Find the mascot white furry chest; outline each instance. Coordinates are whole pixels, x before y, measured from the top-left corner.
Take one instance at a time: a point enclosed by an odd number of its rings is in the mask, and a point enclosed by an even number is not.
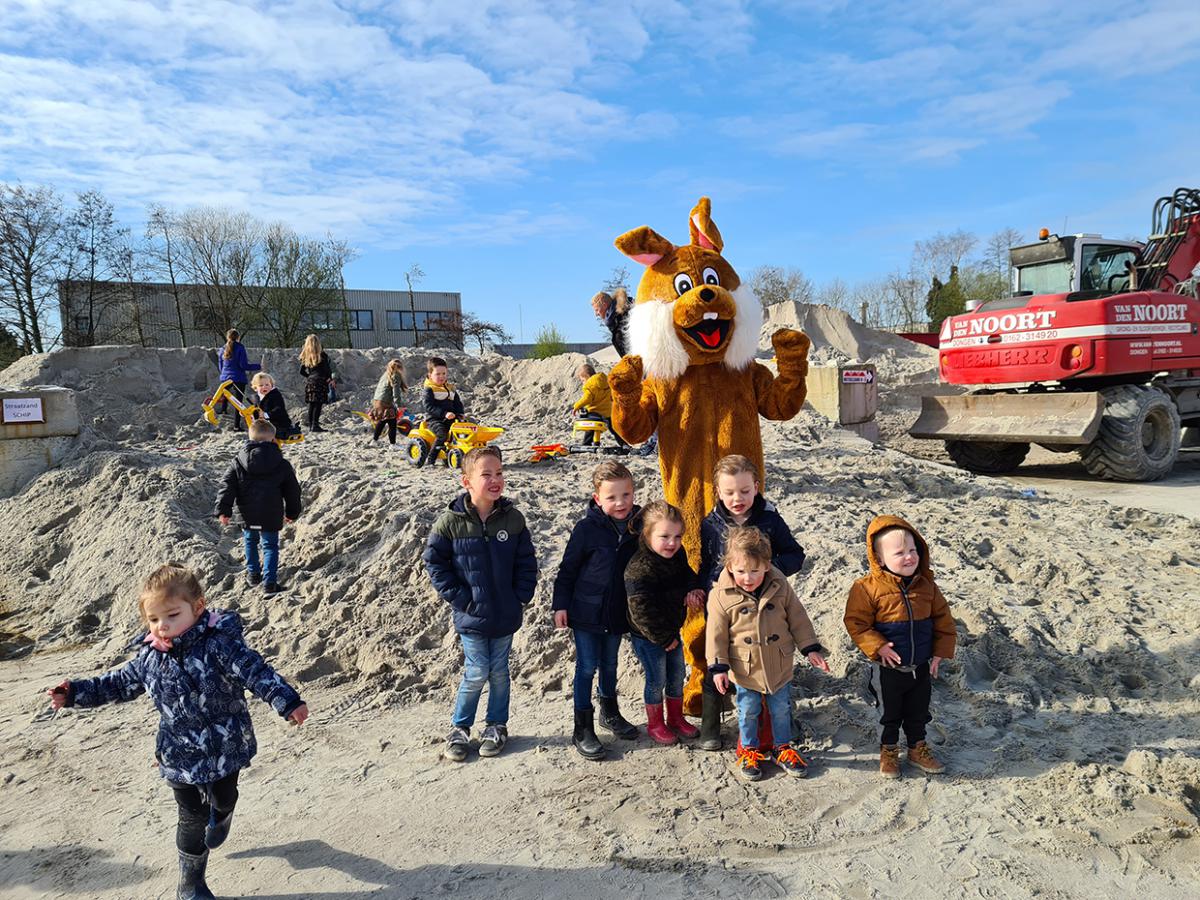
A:
[[[764,472],[759,416],[779,421],[793,418],[805,401],[809,340],[801,331],[779,330],[772,339],[778,366],[778,376],[754,360],[762,321],[761,304],[722,255],[723,240],[710,215],[710,200],[702,197],[689,216],[690,243],[677,247],[645,225],[622,235],[614,242],[620,251],[645,267],[628,324],[631,354],[616,364],[609,377],[613,398],[613,425],[621,437],[633,443],[644,441],[657,429],[661,472],[666,499],[681,510],[685,520],[684,545],[693,568],[700,566],[700,524],[714,503],[713,471],[719,458],[736,453],[748,457]],[[704,672],[704,617],[690,612],[684,631],[685,654],[693,670],[684,696],[688,715],[700,715],[699,684]]]

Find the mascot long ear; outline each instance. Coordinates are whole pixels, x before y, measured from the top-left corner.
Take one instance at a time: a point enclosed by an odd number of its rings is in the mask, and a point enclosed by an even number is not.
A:
[[[645,266],[651,266],[675,250],[674,245],[647,226],[642,226],[618,237],[614,242],[617,249],[628,257]]]
[[[723,249],[723,240],[717,227],[711,218],[711,203],[709,197],[701,197],[691,212],[689,219],[689,228],[691,239],[691,244],[720,253]]]

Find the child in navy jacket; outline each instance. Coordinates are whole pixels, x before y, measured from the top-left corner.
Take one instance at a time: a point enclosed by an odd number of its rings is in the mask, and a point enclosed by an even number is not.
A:
[[[601,724],[621,738],[636,739],[637,728],[621,716],[617,698],[617,666],[622,635],[628,631],[624,569],[636,550],[641,527],[640,508],[634,503],[635,486],[632,474],[621,462],[607,461],[595,468],[592,476],[593,494],[583,517],[574,526],[555,580],[552,605],[555,627],[573,629],[576,657],[573,694],[574,716],[573,745],[587,759],[601,759],[606,751],[594,732],[594,709],[591,699],[593,679],[599,670],[598,696],[601,709]]]
[[[786,576],[800,572],[806,554],[775,507],[760,494],[760,476],[754,463],[744,456],[735,454],[724,457],[717,463],[714,474],[716,500],[714,508],[701,524],[701,574],[706,592],[710,590],[721,573],[728,529],[735,526],[751,526],[762,532],[771,543],[773,566]]]
[[[249,764],[257,748],[244,693],[248,689],[294,725],[301,725],[308,716],[307,707],[293,688],[244,642],[240,617],[234,612],[207,609],[201,586],[190,570],[170,564],[159,567],[145,582],[138,606],[148,631],[138,642],[138,654],[124,666],[93,679],[66,681],[48,691],[53,708],[88,707],[133,699],[148,692],[162,716],[155,748],[160,772],[174,790],[179,813],[176,838],[181,870],[177,896],[187,898],[213,898],[204,878],[210,849],[218,848],[228,836],[237,795],[238,772]]]

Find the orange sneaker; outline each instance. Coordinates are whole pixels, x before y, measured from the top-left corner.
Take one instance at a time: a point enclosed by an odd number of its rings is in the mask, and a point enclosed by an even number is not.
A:
[[[945,770],[945,765],[936,758],[925,741],[919,741],[915,747],[908,748],[907,761],[927,774],[942,774]]]
[[[775,747],[775,763],[790,776],[800,778],[806,777],[808,764],[790,744],[780,744]]]
[[[901,776],[899,750],[899,745],[881,745],[880,760],[880,773],[882,777],[889,779],[896,779]]]
[[[737,761],[739,768],[739,775],[747,781],[756,782],[762,778],[761,762],[767,761],[767,757],[760,753],[756,747],[743,747],[737,751]]]

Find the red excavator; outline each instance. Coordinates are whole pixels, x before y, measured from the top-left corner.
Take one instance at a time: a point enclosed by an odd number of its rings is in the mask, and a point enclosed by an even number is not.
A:
[[[922,413],[909,432],[915,437],[944,440],[950,457],[961,467],[978,473],[1000,474],[1018,467],[1034,443],[1056,452],[1078,451],[1087,470],[1098,477],[1124,481],[1145,481],[1164,477],[1176,462],[1184,427],[1190,443],[1200,427],[1200,190],[1182,188],[1155,203],[1151,234],[1146,244],[1109,240],[1089,233],[1062,237],[1043,231],[1039,242],[1009,250],[1014,273],[1012,297],[987,302],[945,321],[939,336],[940,375],[944,383],[979,386],[965,395],[923,398]]]

